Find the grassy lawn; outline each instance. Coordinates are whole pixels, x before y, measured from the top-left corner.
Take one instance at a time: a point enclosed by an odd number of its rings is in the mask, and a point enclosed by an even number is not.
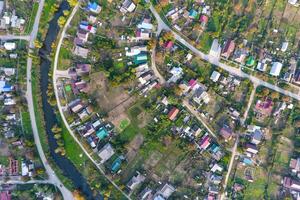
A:
[[[8,166],[9,162],[8,157],[6,156],[0,156],[0,164],[6,166]]]
[[[62,129],[62,134],[65,144],[66,155],[75,165],[78,168],[87,161],[90,160],[82,150],[81,148],[69,133],[67,129],[62,122],[62,120],[60,120],[60,116],[58,116],[58,119],[61,121],[60,126]]]
[[[22,122],[24,130],[26,135],[28,134],[28,135],[30,134],[31,136],[32,132],[32,128],[31,123],[30,116],[29,112],[24,112],[20,113],[22,114]]]
[[[123,130],[131,123],[126,119],[123,119],[120,124],[120,129]]]
[[[65,47],[62,46],[60,50],[59,58],[58,63],[58,69],[61,70],[66,70],[70,67],[72,54],[71,53],[69,49]]]
[[[34,23],[36,14],[37,14],[38,7],[38,3],[36,1],[33,5],[31,15],[29,20],[24,31],[25,34],[29,34],[32,30]]]

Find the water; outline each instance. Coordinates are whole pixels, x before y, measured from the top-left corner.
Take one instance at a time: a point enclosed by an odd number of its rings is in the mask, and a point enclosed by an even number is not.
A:
[[[63,1],[60,6],[58,10],[55,14],[53,18],[49,23],[48,31],[42,47],[39,52],[39,55],[41,59],[40,82],[41,93],[42,97],[42,105],[46,127],[46,131],[48,136],[48,141],[50,150],[50,154],[53,159],[58,167],[60,168],[64,175],[72,181],[75,187],[79,189],[87,199],[95,199],[92,194],[90,187],[85,179],[69,159],[54,152],[58,145],[57,144],[53,133],[51,129],[57,122],[56,116],[54,110],[50,104],[48,103],[47,90],[49,82],[49,73],[51,66],[51,62],[48,58],[52,50],[51,45],[56,39],[58,35],[60,28],[57,23],[58,18],[63,15],[63,10],[70,9],[69,5],[67,1]]]

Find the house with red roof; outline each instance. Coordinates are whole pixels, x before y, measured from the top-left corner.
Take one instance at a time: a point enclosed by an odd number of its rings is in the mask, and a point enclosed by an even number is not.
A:
[[[167,50],[171,50],[174,44],[172,41],[168,41],[166,42],[165,42],[164,46]]]
[[[199,147],[202,149],[206,150],[209,146],[211,143],[211,137],[207,134],[203,137],[202,137],[199,143]]]
[[[255,106],[254,111],[256,114],[256,116],[257,118],[262,120],[266,118],[267,117],[271,116],[274,104],[272,100],[268,98],[265,98],[265,100],[258,100]]]
[[[201,15],[199,19],[200,22],[202,27],[203,27],[207,24],[209,19],[208,16],[204,15]]]
[[[179,109],[175,107],[174,107],[169,111],[168,116],[168,118],[172,121],[174,121],[179,112]]]
[[[228,39],[225,44],[224,48],[222,49],[221,56],[226,58],[227,59],[232,55],[235,49],[235,44],[233,40],[229,39]]]

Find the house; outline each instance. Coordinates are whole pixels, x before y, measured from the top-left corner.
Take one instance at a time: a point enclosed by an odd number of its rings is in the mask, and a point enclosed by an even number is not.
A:
[[[135,56],[134,57],[134,63],[137,65],[144,63],[146,63],[148,58],[147,55],[147,54],[142,53],[140,54],[139,54]]]
[[[175,107],[174,107],[169,111],[168,116],[168,118],[172,121],[174,121],[179,112],[179,109]]]
[[[77,38],[78,38],[84,43],[88,41],[89,32],[85,30],[81,29],[78,29],[76,34]]]
[[[298,0],[288,0],[288,3],[292,4],[290,5],[298,6]]]
[[[166,82],[171,83],[176,83],[180,78],[181,80],[181,78],[183,74],[183,69],[180,67],[173,67],[170,71],[169,73],[173,74],[172,75],[172,77]]]
[[[171,50],[173,47],[174,43],[170,40],[170,41],[165,42],[164,47],[166,48],[164,49]]]
[[[217,174],[212,174],[210,177],[211,182],[214,184],[219,185],[222,181],[222,176],[216,175]]]
[[[150,40],[151,38],[151,32],[149,30],[145,29],[137,29],[136,33],[135,34],[135,38],[131,39],[134,40],[134,39],[138,41],[139,40]]]
[[[16,49],[16,43],[12,42],[6,42],[5,41],[4,46],[5,49],[10,51]]]
[[[195,92],[193,96],[193,101],[197,103],[197,104],[201,104],[202,100],[205,104],[209,103],[210,99],[208,94],[202,87],[198,87]]]
[[[286,51],[288,48],[288,44],[290,43],[286,42],[283,42],[281,47],[281,51],[283,52],[287,52]]]
[[[11,195],[10,191],[1,191],[0,194],[0,199],[3,200],[11,200],[12,198],[11,199]]]
[[[222,172],[223,170],[223,169],[220,165],[219,166],[216,162],[211,169],[210,172],[211,170],[214,174],[216,171]]]
[[[211,144],[210,140],[211,142],[211,137],[207,134],[205,134],[201,139],[199,143],[198,143],[200,148],[206,150],[209,146]]]
[[[10,158],[9,159],[9,175],[18,175],[19,170],[18,169],[18,160],[17,160]]]
[[[126,52],[125,55],[129,57],[136,56],[142,53],[142,52],[146,52],[148,51],[146,46],[133,46],[135,47],[125,48]]]
[[[261,117],[264,118],[270,116],[272,112],[273,108],[273,104],[274,104],[272,100],[268,98],[266,98],[266,99],[262,101],[263,100],[258,100],[255,106],[254,110],[259,116],[257,117]]]
[[[267,64],[264,62],[258,62],[257,67],[256,67],[259,71],[264,72],[265,72],[267,68]]]
[[[127,186],[127,189],[128,187],[131,191],[138,187],[138,185],[139,185],[146,179],[145,176],[141,175],[138,171],[137,174],[131,178],[129,182],[128,182],[126,186]]]
[[[217,39],[214,39],[210,50],[209,55],[215,57],[215,58],[219,58],[220,56],[221,51],[221,47]]]
[[[75,70],[77,74],[81,76],[86,75],[88,75],[90,73],[91,69],[91,65],[89,64],[77,64]]]
[[[255,64],[255,60],[253,56],[249,56],[246,62],[246,66],[251,67]]]
[[[100,6],[95,2],[89,2],[87,6],[87,10],[89,11],[97,14],[101,12],[101,6]]]
[[[99,149],[98,155],[101,159],[100,163],[101,162],[103,164],[105,162],[114,155],[115,152],[114,151],[113,146],[112,148],[111,144],[107,143],[100,151]]]
[[[252,154],[257,154],[258,152],[257,146],[256,145],[251,143],[247,143],[245,147],[246,151]]]
[[[96,136],[101,140],[108,136],[109,133],[108,132],[106,128],[105,127],[102,127],[96,132]]]
[[[2,80],[0,80],[0,93],[4,93],[11,92],[13,91],[14,87],[6,83],[6,81]]]
[[[5,98],[4,101],[4,105],[7,106],[11,106],[16,104],[16,102],[13,98],[9,97],[11,98]]]
[[[270,75],[275,76],[279,76],[282,68],[283,67],[282,63],[278,62],[274,62],[271,69],[270,74]]]
[[[79,27],[81,29],[88,32],[88,33],[92,33],[95,34],[97,30],[96,27],[90,24],[88,23],[90,22],[85,21],[81,21]]]
[[[232,138],[233,132],[229,126],[225,125],[221,128],[220,133],[220,135],[226,140],[224,141],[228,141]]]
[[[24,161],[22,161],[21,166],[21,175],[24,176],[28,176],[29,174],[29,169],[27,165]]]
[[[133,12],[135,10],[136,6],[131,0],[124,0],[120,9],[121,12],[125,14],[125,13],[129,12]]]
[[[213,71],[213,72],[210,77],[210,78],[213,82],[217,82],[219,79],[221,75],[218,71]]]
[[[189,12],[189,18],[194,19],[196,18],[198,13],[196,13],[198,12],[193,9],[192,8]]]
[[[300,69],[296,69],[296,70],[294,74],[293,81],[298,84],[300,84]]]
[[[251,136],[251,143],[255,144],[256,145],[257,145],[262,141],[263,135],[261,130],[259,129],[255,129]]]
[[[239,63],[243,64],[246,57],[247,57],[247,52],[248,54],[247,50],[243,49],[237,49],[234,53],[233,57],[234,61],[235,61]]]
[[[289,166],[293,173],[298,174],[296,173],[300,172],[300,157],[296,159],[292,158],[290,161]]]
[[[149,200],[153,199],[152,196],[153,198],[153,193],[152,189],[151,189],[147,187],[139,194],[139,199],[144,200]]]
[[[137,28],[142,29],[146,29],[150,31],[153,29],[153,25],[149,22],[151,22],[151,19],[149,18],[144,18],[143,22],[137,25]]]
[[[82,103],[80,102],[76,103],[78,104],[70,105],[69,103],[69,108],[70,108],[72,112],[77,113],[79,113],[84,107]]]
[[[78,56],[83,58],[87,58],[89,51],[89,50],[80,46],[75,46],[74,51],[73,49],[73,54],[74,54]]]
[[[300,191],[300,182],[289,177],[284,177],[283,184],[283,186],[289,189],[296,190],[296,191]]]
[[[207,24],[209,19],[208,16],[204,15],[201,15],[199,19],[200,22],[202,27],[203,27]]]
[[[168,199],[176,190],[173,186],[167,183],[157,192],[157,194],[155,195],[161,196],[165,199]]]
[[[2,13],[4,8],[4,1],[0,1],[0,14],[2,17]]]
[[[231,56],[234,51],[235,47],[235,44],[233,40],[229,39],[228,39],[225,44],[224,48],[222,49],[221,56],[227,59]]]
[[[15,75],[16,69],[14,68],[3,68],[3,70],[6,76],[11,76]]]

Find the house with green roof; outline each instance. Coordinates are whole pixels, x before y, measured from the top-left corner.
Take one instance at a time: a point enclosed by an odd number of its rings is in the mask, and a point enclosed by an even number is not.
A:
[[[134,57],[134,62],[136,65],[141,64],[147,62],[148,57],[147,59],[147,54],[141,53],[143,54],[139,54],[135,56]]]
[[[248,57],[248,58],[246,62],[246,65],[250,67],[254,65],[255,64],[255,60],[253,56],[252,56]]]
[[[96,133],[96,136],[101,140],[108,136],[108,132],[105,127],[101,127]]]
[[[193,9],[191,11],[190,9],[189,16],[190,18],[195,19],[196,18],[198,13]]]

